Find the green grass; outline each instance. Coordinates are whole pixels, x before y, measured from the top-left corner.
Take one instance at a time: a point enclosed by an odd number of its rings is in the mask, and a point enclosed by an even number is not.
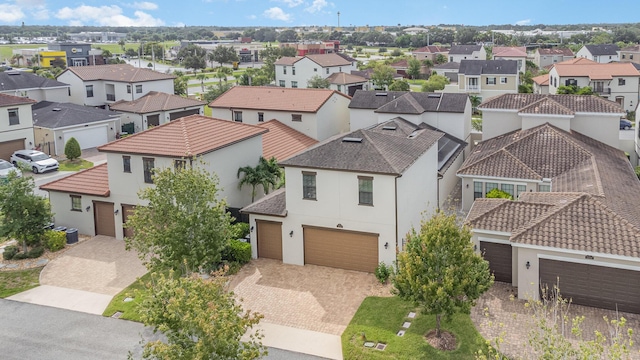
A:
[[[144,284],[150,280],[150,273],[147,273],[138,279],[129,286],[116,295],[109,304],[103,313],[103,316],[110,317],[116,312],[119,311],[123,313],[120,318],[122,319],[141,322],[140,315],[138,308],[139,306],[149,293]],[[123,302],[126,297],[132,297],[135,300],[128,302]]]
[[[78,159],[74,160],[63,160],[59,162],[59,171],[77,171],[90,168],[93,167],[93,163],[89,161],[82,159]]]
[[[207,105],[205,105],[204,108],[204,115],[207,116],[211,117],[212,115],[212,109]]]
[[[342,335],[342,344],[344,359],[348,360],[357,359],[475,359],[475,353],[480,349],[486,348],[485,341],[475,328],[469,315],[461,314],[455,315],[450,323],[443,321],[442,328],[455,334],[458,348],[453,351],[439,351],[429,345],[423,336],[430,330],[435,328],[435,316],[418,314],[415,319],[406,319],[408,313],[417,309],[410,303],[402,300],[397,297],[369,297],[365,299]],[[387,344],[387,348],[383,351],[372,349],[364,348],[362,336],[364,332],[367,341],[379,342]],[[410,321],[411,325],[402,338],[396,335],[404,321]]]
[[[35,268],[26,270],[12,271],[6,271],[0,272],[0,298],[5,298],[30,289],[39,285],[39,275],[43,267]]]
[[[13,55],[13,49],[36,49],[40,47],[45,46],[44,44],[4,44],[0,46],[0,61],[8,61]]]

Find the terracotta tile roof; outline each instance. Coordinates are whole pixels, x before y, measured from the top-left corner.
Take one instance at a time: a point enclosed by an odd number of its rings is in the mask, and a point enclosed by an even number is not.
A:
[[[323,67],[344,66],[350,66],[352,63],[343,57],[337,54],[333,53],[327,54],[318,54],[306,55],[305,57]]]
[[[498,201],[491,201],[494,199],[483,199],[480,203],[481,210],[473,210],[474,215],[481,214],[472,220],[467,219],[467,223],[474,228],[479,229],[511,233],[531,223],[531,221],[548,212],[554,205],[548,204],[506,200]],[[471,207],[475,207],[477,202],[482,199],[477,199]],[[473,214],[470,210],[469,215]]]
[[[492,53],[494,57],[527,57],[526,47],[500,47],[494,46],[492,49]]]
[[[278,65],[292,65],[294,64],[298,61],[302,59],[302,57],[281,57],[273,64]]]
[[[200,115],[190,115],[130,136],[115,141],[99,147],[98,151],[156,156],[179,157],[185,157],[202,155],[234,144],[265,133],[269,130],[257,126],[217,119]]]
[[[545,75],[540,75],[532,78],[533,82],[534,82],[540,86],[549,86],[549,75],[547,74],[543,74]]]
[[[332,74],[327,78],[331,84],[346,85],[350,84],[367,82],[368,80],[366,78],[356,75],[349,74],[342,72],[337,72]]]
[[[433,45],[429,46],[422,47],[413,51],[412,53],[430,53],[434,54],[441,53],[447,53],[449,52],[449,48]]]
[[[161,92],[151,91],[142,97],[132,101],[128,101],[122,100],[114,103],[109,106],[111,110],[142,114],[146,113],[178,109],[199,106],[203,106],[207,103],[205,102],[176,95]]]
[[[318,141],[301,133],[282,123],[275,119],[256,125],[269,130],[263,136],[263,156],[267,159],[274,157],[279,161],[284,160],[317,143]]]
[[[388,65],[394,68],[408,68],[408,60],[406,59],[402,59],[400,60],[395,62]]]
[[[174,79],[175,75],[161,73],[145,68],[140,68],[127,64],[111,64],[109,65],[82,66],[70,67],[65,70],[73,73],[81,79],[85,81],[98,80],[105,80],[123,82],[139,82],[159,80],[170,79]]]
[[[287,111],[311,113],[317,112],[334,94],[350,99],[351,98],[337,91],[326,89],[290,88],[259,86],[234,86],[209,104],[211,108],[223,108]]]
[[[607,100],[597,96],[587,95],[562,95],[540,94],[505,94],[490,98],[483,102],[478,108],[485,110],[489,109],[514,110],[520,110],[544,98],[551,99],[574,112],[607,113],[615,114],[624,113],[620,105],[612,101]]]
[[[106,163],[79,172],[68,176],[61,179],[50,182],[39,187],[42,190],[64,192],[76,194],[91,195],[104,197],[108,197],[110,194],[107,169],[107,165]]]
[[[598,64],[598,62],[585,58],[575,58],[573,59],[572,59],[556,63],[551,65],[551,67],[558,64],[565,65],[569,64],[572,65],[589,65]]]
[[[630,63],[601,63],[585,64],[575,63],[573,64],[557,63],[554,67],[559,76],[564,77],[588,77],[593,80],[610,80],[614,77],[624,76],[627,77],[640,77],[640,74],[636,68]]]
[[[540,48],[536,50],[538,51],[538,53],[542,55],[557,55],[570,56],[574,56],[574,53],[568,48]]]
[[[11,95],[3,94],[0,93],[0,107],[17,105],[28,104],[36,103],[36,101],[28,98],[23,97],[19,97]]]
[[[240,210],[241,213],[258,214],[282,217],[287,217],[286,202],[286,191],[284,187],[271,193],[251,204]]]
[[[634,45],[632,46],[626,47],[620,50],[620,51],[629,52],[640,52],[640,45]]]

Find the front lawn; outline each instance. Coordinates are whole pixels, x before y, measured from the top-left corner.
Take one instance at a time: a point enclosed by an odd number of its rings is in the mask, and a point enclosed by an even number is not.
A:
[[[74,160],[63,160],[59,162],[59,171],[77,171],[90,168],[93,167],[93,163],[89,161],[82,159],[78,159]]]
[[[424,336],[428,331],[435,328],[435,316],[417,314],[416,318],[412,319],[406,318],[410,311],[415,311],[417,307],[397,297],[369,297],[365,299],[342,335],[342,344],[344,359],[386,359],[390,358],[399,359],[475,359],[475,354],[478,350],[486,348],[485,341],[475,328],[469,315],[461,314],[455,315],[451,323],[443,321],[442,328],[455,334],[458,347],[456,350],[447,352],[436,350],[427,343]],[[362,333],[368,341],[387,344],[386,350],[382,351],[374,349],[365,348]],[[405,321],[412,322],[404,336],[400,337],[396,335]]]
[[[13,271],[6,271],[0,272],[0,298],[5,298],[38,286],[39,284],[39,275],[43,267],[33,268],[33,269]]]
[[[147,273],[138,279],[129,286],[116,295],[109,304],[103,313],[103,316],[109,317],[118,311],[123,313],[120,317],[122,319],[141,322],[140,315],[138,311],[138,307],[146,297],[148,291],[144,284],[150,280],[150,273]],[[128,297],[133,298],[133,301],[125,302],[123,301]]]

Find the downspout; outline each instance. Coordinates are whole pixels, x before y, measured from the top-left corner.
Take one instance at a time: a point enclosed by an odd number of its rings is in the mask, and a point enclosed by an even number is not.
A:
[[[396,222],[395,220],[396,246],[396,263],[397,261],[397,257],[398,251],[403,250],[404,250],[402,242],[402,238],[398,239],[399,236],[398,231],[398,188],[397,181],[400,176],[396,176],[394,186],[395,184],[395,214]]]

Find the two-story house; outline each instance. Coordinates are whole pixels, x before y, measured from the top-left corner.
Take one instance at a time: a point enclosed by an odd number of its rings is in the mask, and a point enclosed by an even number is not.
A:
[[[477,96],[483,99],[508,93],[518,93],[519,79],[518,62],[514,60],[462,60],[458,72],[458,81],[445,86],[443,92],[461,93],[465,93]]]
[[[526,71],[526,66],[527,54],[526,47],[504,47],[494,46],[492,49],[492,60],[513,60],[517,61],[518,65],[518,72],[524,74]]]
[[[350,97],[334,90],[322,89],[265,87],[235,86],[211,102],[209,106],[212,110],[212,116],[216,118],[255,125],[269,120],[274,119],[312,138],[320,141],[335,135],[349,130],[349,112],[348,108]]]
[[[338,91],[346,95],[351,96],[358,90],[369,90],[372,86],[367,78],[358,75],[341,72],[337,72],[330,75],[327,79],[330,85],[329,89]]]
[[[429,46],[425,46],[412,51],[412,55],[417,59],[421,61],[425,60],[429,60],[435,63],[437,55],[443,55],[448,60],[449,48],[441,46],[435,45],[431,45]]]
[[[539,48],[535,50],[533,61],[538,67],[538,68],[542,69],[553,64],[561,62],[570,60],[574,58],[574,53],[568,48],[559,48]]]
[[[24,149],[29,149],[34,148],[34,141],[33,124],[31,107],[35,100],[23,97],[19,97],[11,95],[0,94],[0,158],[8,161],[14,151]]]
[[[581,58],[585,58],[593,61],[599,63],[606,63],[615,62],[619,61],[619,54],[620,48],[615,44],[594,44],[590,45],[585,45],[576,53],[576,57]]]
[[[449,62],[457,62],[459,63],[463,60],[487,60],[487,54],[485,48],[481,45],[453,45],[449,50],[448,54]]]
[[[335,53],[327,54],[313,54],[302,57],[282,57],[275,62],[275,75],[276,85],[288,88],[308,88],[308,81],[316,75],[325,78],[329,77],[331,74],[339,72],[349,73],[353,70],[357,70],[357,61],[343,54]]]
[[[621,63],[622,62],[630,62],[638,64],[640,64],[640,45],[634,45],[632,46],[626,47],[622,49],[620,49],[619,54]]]
[[[57,80],[47,78],[23,71],[15,71],[10,71],[0,72],[0,93],[22,97],[26,97],[38,101],[67,102],[70,100],[70,86]]]
[[[126,64],[115,64],[112,65],[69,67],[58,76],[57,80],[70,84],[71,93],[70,102],[80,105],[103,107],[121,100],[133,101],[152,91],[174,94],[174,75],[161,73],[145,68],[139,68]]]

